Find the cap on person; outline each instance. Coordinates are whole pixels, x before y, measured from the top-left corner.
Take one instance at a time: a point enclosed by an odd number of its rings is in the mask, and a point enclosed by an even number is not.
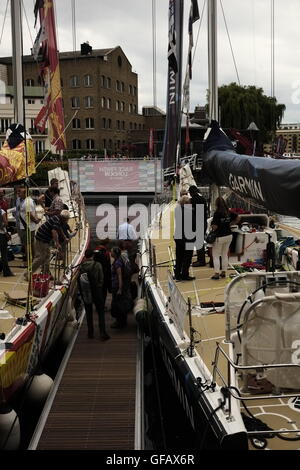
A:
[[[70,214],[68,210],[62,210],[60,214],[63,218],[69,219],[70,218]]]
[[[192,185],[189,187],[189,191],[192,195],[192,193],[198,193],[199,191],[197,187],[198,186]]]

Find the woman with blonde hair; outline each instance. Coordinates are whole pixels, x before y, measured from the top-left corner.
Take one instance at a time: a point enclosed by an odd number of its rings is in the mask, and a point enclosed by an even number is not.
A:
[[[229,211],[226,201],[221,197],[216,198],[216,209],[211,224],[211,230],[216,231],[217,237],[212,246],[212,253],[215,272],[211,279],[217,280],[221,277],[226,277],[226,272],[228,268],[229,261],[228,256],[229,247],[232,239],[231,225],[236,224],[239,218],[238,214]],[[220,265],[220,256],[222,261],[222,271]]]

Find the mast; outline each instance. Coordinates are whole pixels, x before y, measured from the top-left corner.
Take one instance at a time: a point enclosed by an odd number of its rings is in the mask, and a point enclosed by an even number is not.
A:
[[[209,120],[218,120],[218,80],[217,57],[217,0],[208,0],[208,69],[209,91]]]
[[[21,0],[11,0],[11,13],[12,35],[12,54],[13,72],[14,94],[14,116],[15,122],[25,125],[24,107],[23,100],[23,81],[22,58],[23,53],[22,34],[22,27]]]

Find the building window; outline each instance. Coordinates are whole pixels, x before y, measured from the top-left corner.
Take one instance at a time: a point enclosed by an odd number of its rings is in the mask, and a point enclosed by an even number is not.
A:
[[[107,77],[107,88],[110,89],[111,87],[111,78]]]
[[[124,82],[121,82],[121,91],[124,92],[125,92],[125,86]]]
[[[133,107],[133,111],[136,115],[136,106],[134,103]]]
[[[72,108],[79,108],[80,106],[80,99],[77,95],[76,97],[72,97],[71,100],[71,104]]]
[[[105,129],[106,127],[106,118],[102,118],[102,128]]]
[[[0,120],[1,126],[1,133],[5,133],[10,125],[11,125],[11,119],[8,119],[4,118]]]
[[[86,118],[85,121],[86,127],[85,125],[86,129],[94,129],[94,118]]]
[[[140,130],[142,129],[141,124],[138,125],[138,126],[139,131]]]
[[[137,92],[137,90],[136,86],[133,86],[133,96],[136,96]]]
[[[117,129],[120,129],[120,121],[118,120],[116,121],[117,127]]]
[[[39,141],[39,140],[35,142],[36,153],[44,152],[45,150],[45,141]]]
[[[116,111],[119,111],[120,109],[120,103],[117,99],[116,104]]]
[[[105,76],[102,75],[100,78],[100,83],[102,87],[105,87]]]
[[[72,77],[71,75],[70,82],[70,86],[73,87],[79,87],[79,77],[77,75],[73,75]]]
[[[111,150],[112,146],[112,141],[110,138],[108,141],[108,148],[110,148]]]
[[[94,100],[92,96],[86,96],[84,99],[85,107],[88,108],[92,108],[94,104]]]
[[[80,119],[76,118],[75,117],[72,121],[72,129],[80,129],[81,125],[80,123]]]
[[[25,86],[34,86],[34,80],[30,78],[31,79],[26,79],[25,84]]]
[[[106,106],[106,99],[107,98],[103,97],[101,99],[101,104],[102,108],[105,108]]]
[[[105,150],[106,146],[106,139],[103,139],[103,147]]]
[[[87,139],[86,142],[86,149],[92,150],[95,149],[95,141],[92,139]]]
[[[121,112],[124,112],[125,110],[125,102],[121,102]]]
[[[120,149],[120,140],[117,140],[117,148]]]
[[[131,131],[133,128],[132,123],[131,121],[129,125]]]
[[[131,96],[132,92],[132,85],[129,85],[129,93]]]
[[[137,128],[137,124],[135,122],[134,124],[134,128],[136,131]]]
[[[111,109],[111,98],[107,98],[107,109]]]
[[[122,129],[125,130],[125,121],[122,121]]]
[[[35,100],[33,99],[28,99],[27,102],[29,104],[35,104]]]
[[[132,104],[129,104],[129,113],[132,113]]]
[[[111,119],[107,119],[107,128],[110,129],[112,128],[112,120]]]
[[[76,150],[80,150],[81,148],[81,140],[77,139],[73,139],[75,140],[72,140],[72,149]]]
[[[92,86],[92,76],[88,74],[84,76],[84,86],[88,87],[91,86]]]

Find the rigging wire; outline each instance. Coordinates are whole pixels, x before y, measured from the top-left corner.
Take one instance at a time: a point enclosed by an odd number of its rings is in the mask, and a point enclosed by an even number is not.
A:
[[[238,82],[239,85],[241,86],[237,65],[233,48],[231,40],[227,23],[225,15],[225,10],[224,12],[223,4],[222,0],[220,0],[220,3],[224,20],[224,22],[227,34],[231,52],[233,60],[236,73]]]
[[[24,3],[24,1],[22,0],[22,6],[26,22],[27,26],[31,41],[33,47],[34,43],[33,38],[31,33],[31,29],[30,28],[28,19],[25,6]]]
[[[0,40],[0,44],[1,46],[4,31],[5,23],[6,21],[8,8],[9,0],[7,0],[5,11],[2,27],[1,32]]]

